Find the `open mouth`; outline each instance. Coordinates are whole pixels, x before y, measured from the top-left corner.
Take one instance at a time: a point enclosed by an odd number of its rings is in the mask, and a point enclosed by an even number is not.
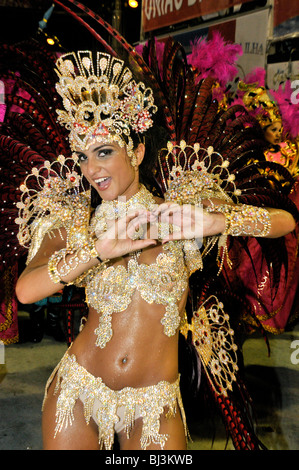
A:
[[[111,177],[103,177],[99,178],[96,178],[98,179],[94,180],[98,187],[100,191],[107,189],[109,186],[111,182]]]

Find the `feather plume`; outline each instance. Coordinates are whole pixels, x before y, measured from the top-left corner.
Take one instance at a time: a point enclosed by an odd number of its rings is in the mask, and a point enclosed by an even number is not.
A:
[[[191,53],[189,54],[187,59],[189,64],[193,67],[198,75],[198,79],[207,78],[205,77],[212,76],[223,87],[227,86],[227,82],[231,81],[236,77],[238,70],[236,63],[237,59],[244,53],[240,45],[226,42],[218,31],[214,31],[211,39],[209,40],[202,38],[196,39],[191,45]]]
[[[281,114],[285,137],[288,137],[292,139],[296,139],[299,135],[299,106],[298,91],[296,94],[296,90],[292,88],[292,82],[288,79],[285,84],[281,84],[277,90],[269,89],[269,94],[274,98],[277,105]]]

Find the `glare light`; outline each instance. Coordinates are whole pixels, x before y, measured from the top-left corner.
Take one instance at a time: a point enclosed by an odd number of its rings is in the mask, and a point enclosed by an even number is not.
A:
[[[134,0],[129,0],[129,6],[133,8],[137,8],[138,6],[138,1]]]
[[[49,37],[47,39],[47,43],[50,45],[54,45],[55,43],[54,39]]]

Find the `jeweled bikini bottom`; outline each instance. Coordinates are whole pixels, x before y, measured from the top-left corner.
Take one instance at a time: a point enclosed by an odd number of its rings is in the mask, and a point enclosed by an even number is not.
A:
[[[186,420],[179,385],[179,378],[173,383],[162,381],[155,385],[139,388],[128,387],[115,391],[106,386],[100,377],[95,377],[76,361],[75,355],[71,355],[67,352],[49,378],[46,388],[46,395],[48,387],[57,372],[57,381],[54,393],[59,393],[57,401],[55,435],[74,421],[73,410],[77,400],[81,400],[84,406],[84,414],[86,422],[89,423],[91,416],[97,424],[99,432],[99,443],[101,449],[109,450],[113,448],[114,434],[124,430],[128,438],[137,418],[142,418],[141,447],[144,451],[150,443],[158,444],[163,449],[169,435],[159,433],[160,425],[160,418],[166,406],[167,410],[166,418],[170,418],[175,416],[178,404],[187,436]]]

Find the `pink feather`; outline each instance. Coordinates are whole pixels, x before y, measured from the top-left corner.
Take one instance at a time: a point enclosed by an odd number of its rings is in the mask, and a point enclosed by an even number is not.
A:
[[[279,86],[278,90],[269,90],[269,94],[273,97],[278,107],[282,117],[282,121],[284,129],[284,133],[293,139],[297,138],[299,134],[299,102],[298,97],[296,100],[296,93],[294,89],[292,89],[290,79],[285,82],[286,83]]]
[[[214,31],[211,39],[200,38],[191,43],[191,52],[187,58],[189,64],[198,71],[199,79],[205,78],[208,76],[212,76],[219,82],[220,86],[225,86],[227,83],[235,78],[238,72],[236,65],[237,58],[243,54],[242,48],[239,44],[227,43],[218,31]]]
[[[257,87],[265,87],[265,81],[266,71],[264,68],[260,67],[257,67],[254,69],[246,75],[243,81],[247,84],[256,83],[257,85]]]

